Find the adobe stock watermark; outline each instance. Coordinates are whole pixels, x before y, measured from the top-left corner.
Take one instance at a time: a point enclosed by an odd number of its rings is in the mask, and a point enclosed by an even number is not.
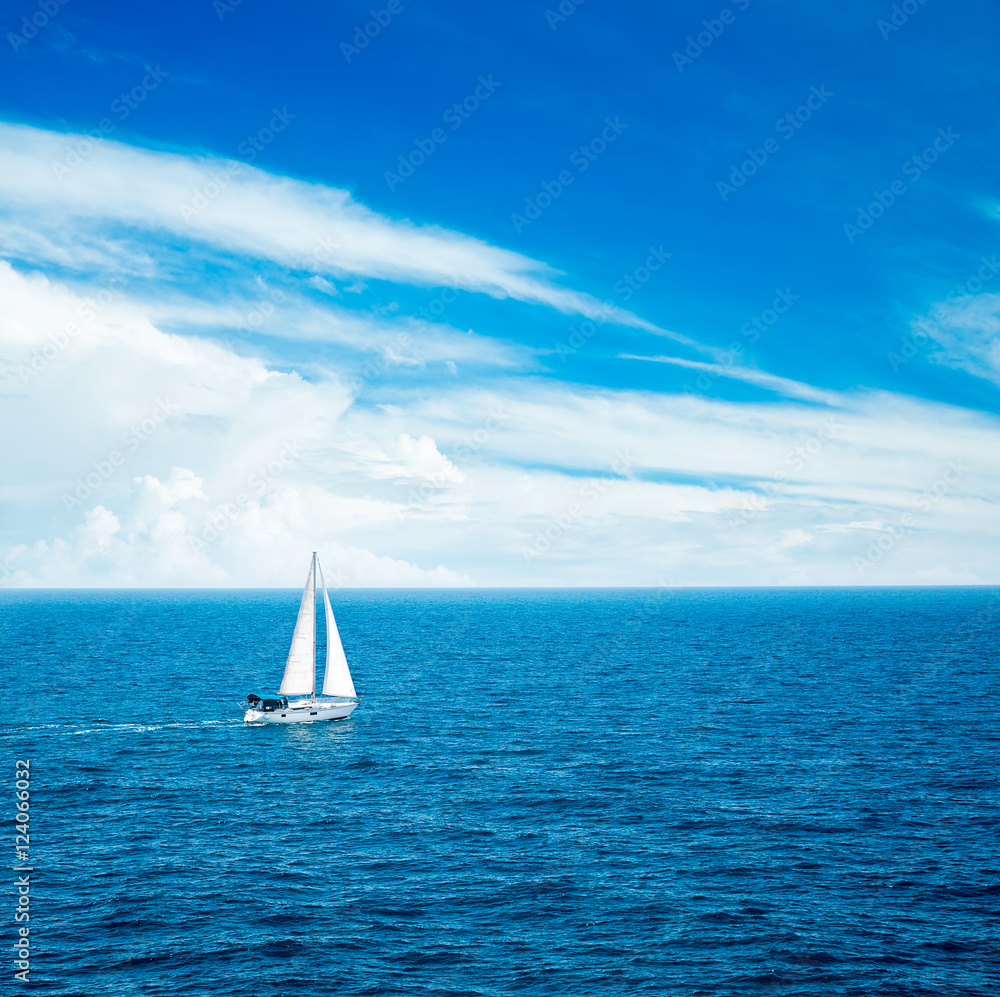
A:
[[[748,338],[751,344],[756,343],[761,333],[765,332],[776,323],[779,317],[787,312],[793,303],[799,300],[800,296],[793,293],[790,287],[783,289],[775,289],[776,296],[770,307],[766,308],[758,315],[753,317],[740,327],[740,334]]]
[[[900,30],[921,7],[925,4],[928,0],[902,0],[902,3],[892,4],[890,16],[888,20],[880,18],[876,23],[876,27],[884,40],[888,40],[891,35]]]
[[[427,504],[436,493],[450,482],[459,483],[464,480],[464,476],[450,460],[445,459],[440,468],[425,475],[429,479],[417,488],[411,488],[408,497],[408,503],[406,507],[397,506],[395,511],[400,521],[405,521],[414,509]],[[494,407],[478,428],[459,441],[451,451],[453,456],[476,456],[495,434],[506,425],[510,417],[501,404]]]
[[[510,413],[504,410],[503,404],[497,404],[490,412],[480,427],[470,434],[458,441],[452,451],[453,456],[464,456],[471,457],[477,455],[497,431],[505,426],[510,418]]]
[[[242,4],[243,0],[213,0],[212,6],[220,22],[224,21],[226,15],[233,12],[236,8]]]
[[[117,127],[110,117],[104,117],[98,123],[97,127],[88,131],[86,135],[69,148],[64,161],[54,160],[51,165],[56,178],[62,180],[86,161]],[[121,93],[109,104],[109,109],[121,121],[125,121],[170,74],[158,65],[154,68],[146,66],[147,71],[141,82],[132,87],[129,91]]]
[[[649,254],[645,261],[629,273],[622,276],[613,286],[614,292],[620,296],[623,301],[627,301],[651,279],[652,274],[660,270],[663,265],[673,254],[664,252],[664,248],[662,244],[658,247],[648,246]]]
[[[887,352],[886,357],[894,373],[920,353],[922,349],[934,342],[940,342],[944,336],[944,331],[938,322],[926,315],[920,317],[912,323],[910,332],[901,337],[899,349]],[[948,303],[953,303],[978,292],[1000,271],[1000,263],[995,255],[981,258],[981,265],[975,274],[949,291],[944,300]]]
[[[511,213],[510,218],[516,233],[519,234],[541,216],[542,212],[551,206],[576,179],[572,171],[563,168],[552,181],[544,181],[541,185],[541,191],[532,197],[526,197],[523,211]],[[582,174],[607,150],[628,127],[617,115],[613,120],[605,117],[605,125],[601,131],[588,142],[580,145],[569,157],[569,162],[576,170],[576,174]]]
[[[20,32],[8,32],[7,39],[15,54],[37,36],[40,30],[44,29],[60,12],[62,8],[70,0],[40,0],[37,4],[37,11],[29,17],[23,17],[20,26]]]
[[[384,177],[391,192],[411,177],[418,168],[423,165],[448,138],[448,134],[443,127],[436,127],[424,138],[414,140],[414,146],[408,153],[399,155],[396,172],[385,170]],[[441,119],[453,132],[458,130],[493,94],[502,84],[489,75],[486,79],[481,75],[477,77],[477,85],[469,95],[449,106],[441,115]]]
[[[464,480],[464,476],[451,461],[445,459],[439,468],[424,475],[428,479],[418,487],[410,487],[406,506],[396,505],[395,510],[397,518],[402,522],[406,522],[416,509],[426,505],[436,494],[450,482],[459,483]]]
[[[586,0],[561,0],[556,10],[546,9],[545,14],[546,20],[552,30],[555,31],[560,23],[565,23]]]
[[[17,372],[24,384],[49,367],[53,360],[76,338],[118,297],[122,294],[129,281],[123,274],[111,274],[104,279],[105,287],[94,297],[88,297],[77,307],[76,314],[81,321],[68,321],[61,331],[57,331],[39,350],[33,351],[29,362],[18,364]]]
[[[732,164],[728,182],[721,180],[716,182],[717,191],[724,202],[741,187],[781,149],[781,144],[774,137],[767,137],[760,146],[746,149],[748,158],[739,164]],[[806,100],[793,111],[786,114],[776,121],[773,129],[788,142],[834,94],[826,88],[825,83],[818,86],[813,85]]]
[[[385,8],[370,10],[371,19],[360,26],[356,25],[352,40],[353,44],[341,42],[339,47],[342,54],[348,64],[368,46],[404,9],[403,0],[389,0]]]
[[[586,504],[575,501],[569,503],[565,510],[551,515],[551,523],[536,533],[531,547],[522,544],[521,553],[527,563],[531,563],[551,550],[553,545],[557,543],[586,515],[587,509],[600,500],[616,482],[620,480],[634,464],[636,458],[628,451],[619,450],[609,465],[613,474],[604,474],[598,477],[589,479],[579,488],[578,493]]]
[[[393,341],[382,346],[379,350],[377,356],[369,359],[361,371],[360,382],[365,383],[376,379],[392,368],[405,364],[411,365],[419,363],[403,351],[409,350],[413,343],[413,339],[407,332],[400,332]]]
[[[687,383],[680,389],[689,402],[689,406],[693,406],[695,396],[707,392],[719,378],[725,375],[728,369],[740,366],[746,351],[745,346],[739,341],[733,340],[726,350],[715,353],[716,364],[722,369],[715,370],[710,368],[701,370],[695,380],[694,385]],[[741,325],[740,334],[748,339],[750,344],[756,343],[762,333],[767,331],[792,305],[800,296],[792,292],[791,288],[776,289],[776,296],[771,305],[760,313]]]
[[[83,477],[75,479],[73,492],[65,492],[61,497],[65,510],[70,511],[81,505],[95,494],[116,472],[159,428],[164,422],[180,410],[169,398],[157,400],[155,407],[149,414],[129,427],[121,436],[119,441],[123,450],[114,447],[103,459],[91,463],[92,470]]]
[[[687,43],[683,54],[675,50],[672,54],[673,61],[679,73],[683,72],[686,66],[690,65],[723,34],[727,27],[735,22],[736,15],[731,8],[723,8],[716,18],[703,20],[702,24],[703,28],[694,35],[689,35],[684,39]],[[734,5],[739,13],[745,12],[750,4],[750,0],[737,0]]]
[[[843,230],[848,241],[852,244],[872,227],[895,203],[898,198],[906,194],[909,189],[899,178],[892,180],[885,191],[876,190],[872,192],[875,200],[864,207],[858,207],[855,223],[844,223]],[[954,143],[962,136],[950,128],[937,128],[937,135],[930,146],[906,160],[901,167],[901,172],[914,183],[918,182],[923,176],[938,160],[942,154],[952,148]]]
[[[853,557],[853,564],[859,575],[863,575],[876,564],[914,529],[917,523],[917,516],[908,511],[900,515],[897,521],[885,527],[878,539],[869,546],[864,557],[858,556]],[[920,513],[925,514],[931,511],[972,468],[961,459],[955,459],[948,462],[947,469],[944,473],[912,500],[912,506]]]
[[[657,602],[665,598],[676,596],[680,587],[674,580],[672,575],[670,578],[665,580],[661,577],[657,581],[657,586],[651,590],[655,593]]]
[[[272,115],[267,124],[247,136],[237,147],[237,153],[248,163],[253,163],[259,153],[265,150],[274,140],[298,115],[289,112],[287,106],[283,106],[280,110],[276,107],[272,107]]]
[[[14,979],[25,984],[30,983],[32,940],[30,936],[31,904],[31,875],[36,869],[30,864],[31,806],[30,795],[31,779],[30,758],[15,758],[13,771],[14,795],[13,818],[11,822],[13,833],[13,846],[16,859],[11,869],[16,875],[13,892],[17,899],[14,909],[14,921],[17,926],[16,936],[13,943],[14,969]]]
[[[210,174],[207,182],[194,190],[193,197],[177,206],[182,219],[189,221],[199,215],[228,188],[233,178],[241,173],[245,164],[252,163],[260,152],[273,142],[298,115],[289,112],[286,106],[279,109],[273,106],[271,119],[255,133],[249,134],[237,147],[237,154],[243,158],[245,163],[227,160],[219,160],[219,167]]]
[[[972,635],[988,627],[992,630],[996,626],[1000,613],[1000,591],[994,590],[989,603],[973,616],[964,621],[961,625],[965,634]]]
[[[789,472],[783,469],[774,472],[762,486],[763,496],[757,492],[741,496],[741,508],[738,513],[728,519],[729,530],[734,533],[749,523],[761,512],[769,511],[778,497],[785,491],[789,484]],[[795,471],[800,470],[816,457],[831,440],[837,439],[844,427],[838,424],[835,417],[825,417],[816,432],[800,444],[787,452],[784,457],[784,465]]]
[[[458,289],[454,288],[446,287],[425,306],[418,309],[418,314],[424,319],[429,322],[441,317],[448,306],[454,303],[457,299],[459,293]]]
[[[189,545],[196,554],[202,554],[233,526],[239,513],[250,505],[253,500],[264,496],[301,455],[297,441],[283,443],[281,451],[265,465],[259,467],[246,478],[246,490],[241,490],[231,502],[224,502],[217,506],[206,516],[198,536],[189,537]]]
[[[566,357],[577,353],[598,331],[606,322],[613,319],[617,312],[617,306],[610,301],[602,301],[599,313],[592,318],[588,318],[577,326],[571,326],[567,344],[560,340],[554,345],[554,352],[559,354],[561,362],[565,363]],[[613,289],[624,301],[628,301],[636,291],[641,289],[673,254],[664,252],[664,246],[649,246],[646,261],[614,282]]]
[[[277,306],[283,303],[286,299],[286,295],[279,289],[269,289],[267,298],[258,300],[248,311],[241,316],[236,325],[236,334],[227,333],[223,341],[231,349],[239,345],[237,339],[245,341],[253,334],[262,330],[265,325],[277,312]]]
[[[698,395],[706,393],[719,379],[727,375],[728,371],[738,369],[743,366],[742,362],[745,352],[745,347],[739,342],[734,340],[727,349],[720,351],[714,350],[715,367],[706,364],[695,366],[699,371],[693,385],[686,383],[682,386],[681,392],[687,400],[690,408],[694,406],[693,398]]]

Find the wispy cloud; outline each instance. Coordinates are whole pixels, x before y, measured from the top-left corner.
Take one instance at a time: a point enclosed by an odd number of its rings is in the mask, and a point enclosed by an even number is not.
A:
[[[937,342],[930,354],[930,359],[1000,385],[1000,294],[980,294],[938,304],[931,312],[932,322],[922,322],[919,329]]]
[[[768,373],[759,369],[733,365],[715,364],[667,356],[647,356],[628,354],[619,354],[619,358],[624,359],[670,364],[675,366],[702,371],[715,377],[724,377],[743,381],[767,389],[785,397],[817,402],[832,406],[838,404],[836,393],[817,388],[803,383]]]
[[[545,305],[566,313],[574,313],[666,335],[670,333],[624,309],[609,307],[594,297],[555,284],[558,272],[541,262],[454,231],[387,218],[356,202],[347,191],[267,173],[243,162],[141,149],[87,136],[57,133],[19,125],[0,124],[0,198],[8,205],[5,236],[23,254],[37,259],[43,252],[63,264],[100,261],[104,265],[133,265],[148,254],[129,238],[136,230],[191,241],[250,258],[265,260],[310,275],[341,277],[351,275],[431,287],[444,286]]]

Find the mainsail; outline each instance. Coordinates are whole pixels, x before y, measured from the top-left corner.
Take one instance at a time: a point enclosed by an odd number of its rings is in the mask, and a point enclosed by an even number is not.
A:
[[[316,556],[314,552],[298,614],[286,666],[279,691],[283,695],[315,695],[315,658],[316,628],[315,596],[316,582]]]
[[[356,698],[356,693],[333,613],[321,567],[319,568],[322,587],[325,612],[326,634],[326,661],[322,694],[326,696],[332,696]]]

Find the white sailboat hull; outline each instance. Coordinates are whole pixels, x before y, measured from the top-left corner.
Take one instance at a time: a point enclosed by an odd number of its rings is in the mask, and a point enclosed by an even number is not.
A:
[[[248,723],[278,723],[283,724],[346,719],[360,703],[351,702],[305,701],[296,703],[290,703],[288,707],[266,712],[255,709],[246,710],[244,721]]]

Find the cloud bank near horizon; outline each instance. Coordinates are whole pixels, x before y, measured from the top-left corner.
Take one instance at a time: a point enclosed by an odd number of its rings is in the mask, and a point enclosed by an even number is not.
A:
[[[402,301],[408,288],[445,287],[533,306],[541,314],[572,313],[658,337],[671,334],[642,318],[555,283],[558,274],[545,264],[459,233],[381,217],[339,190],[213,159],[100,143],[66,174],[55,175],[78,138],[17,125],[0,125],[0,298],[0,399],[7,427],[0,564],[0,585],[299,585],[301,550],[322,550],[336,585],[782,584],[981,583],[995,582],[995,496],[1000,485],[1000,423],[990,415],[886,392],[830,390],[753,368],[704,362],[705,346],[678,335],[693,357],[626,354],[630,359],[696,371],[761,390],[751,401],[577,382],[545,368],[541,353],[511,339],[420,318]],[[947,363],[980,372],[995,365],[995,301],[981,297],[940,319]],[[364,279],[387,283],[358,306]]]

